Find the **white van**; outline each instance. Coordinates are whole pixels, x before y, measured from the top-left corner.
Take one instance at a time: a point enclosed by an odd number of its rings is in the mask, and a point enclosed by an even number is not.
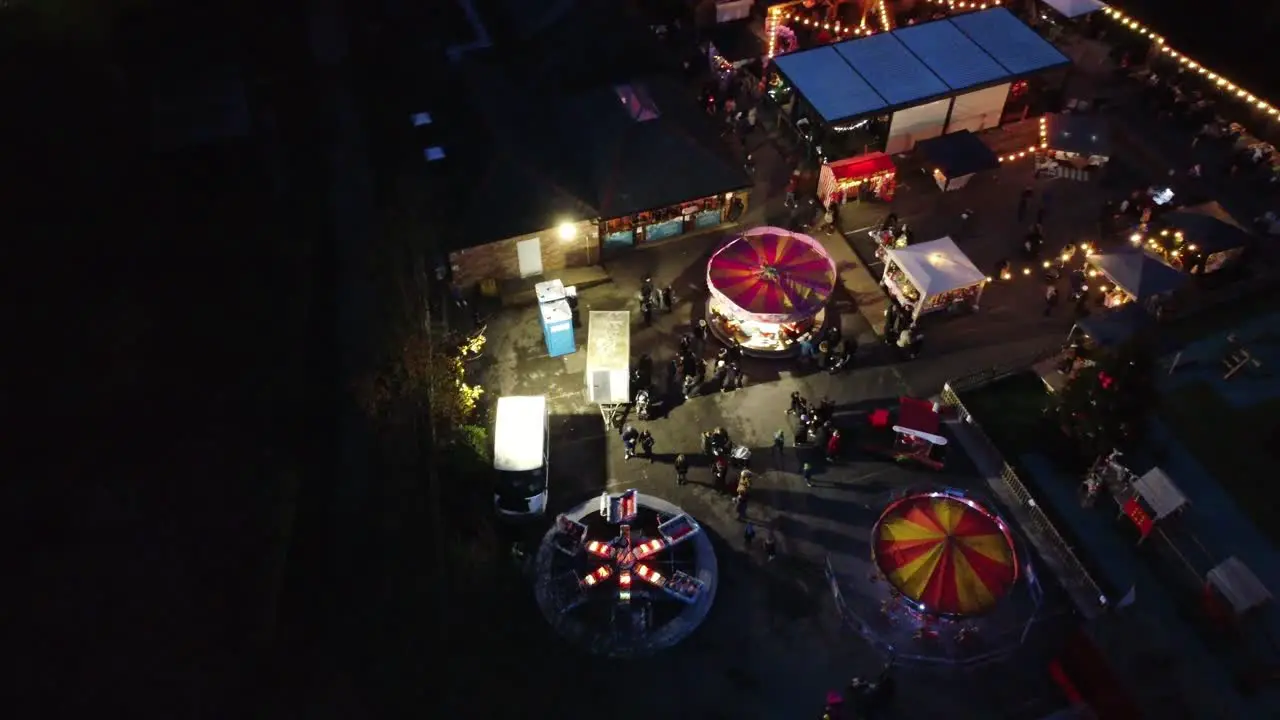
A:
[[[545,396],[507,396],[498,398],[494,431],[494,467],[498,476],[495,491],[495,508],[499,514],[509,516],[523,516],[540,515],[546,511],[548,492],[549,444],[549,421]]]

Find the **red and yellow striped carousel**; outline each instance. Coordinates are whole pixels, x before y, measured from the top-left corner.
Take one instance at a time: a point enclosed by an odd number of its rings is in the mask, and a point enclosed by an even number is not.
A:
[[[810,237],[775,227],[756,227],[730,241],[714,253],[708,265],[707,282],[710,297],[707,308],[709,325],[719,340],[738,342],[747,354],[765,357],[787,354],[793,351],[798,337],[824,322],[824,310],[836,284],[836,265],[822,244]]]
[[[1006,524],[992,512],[971,499],[940,492],[909,495],[890,504],[875,525],[872,536],[873,559],[883,577],[918,612],[947,617],[974,615],[989,611],[1013,588],[1019,578],[1019,565],[1013,540]]]

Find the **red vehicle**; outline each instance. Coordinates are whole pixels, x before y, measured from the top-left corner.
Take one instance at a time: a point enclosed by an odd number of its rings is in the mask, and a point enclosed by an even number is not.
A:
[[[934,404],[928,400],[900,397],[897,409],[877,409],[868,414],[868,427],[864,449],[877,454],[887,455],[900,462],[913,462],[935,470],[941,470],[945,465],[945,448],[949,441],[940,434],[941,417]]]

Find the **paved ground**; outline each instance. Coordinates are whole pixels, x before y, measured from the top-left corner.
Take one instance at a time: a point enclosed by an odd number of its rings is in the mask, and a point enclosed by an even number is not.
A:
[[[819,488],[807,489],[796,473],[798,460],[790,454],[783,469],[770,468],[756,482],[750,520],[777,528],[781,558],[765,564],[759,550],[746,550],[732,505],[709,488],[709,470],[694,466],[689,487],[676,488],[669,462],[676,452],[697,452],[699,431],[719,425],[765,460],[770,435],[784,423],[783,409],[793,389],[813,398],[829,396],[844,408],[865,407],[901,394],[932,395],[949,378],[1033,353],[1063,337],[1071,322],[1061,307],[1055,317],[1042,315],[1043,283],[1035,272],[991,287],[977,316],[935,319],[926,325],[926,350],[919,360],[901,365],[885,347],[866,342],[856,370],[846,375],[799,374],[789,362],[747,361],[748,388],[697,399],[670,409],[667,417],[645,424],[656,435],[657,462],[622,461],[620,442],[604,428],[598,408],[583,402],[585,353],[548,359],[532,309],[508,310],[492,319],[486,385],[492,394],[536,393],[550,396],[553,416],[552,513],[601,492],[633,487],[681,504],[703,522],[715,539],[724,574],[717,606],[706,626],[683,646],[645,665],[646,676],[682,690],[685,717],[795,717],[816,708],[824,690],[880,663],[880,656],[862,639],[839,630],[831,597],[821,575],[821,562],[832,553],[855,575],[865,564],[870,524],[894,488],[940,481],[966,486],[975,480],[967,467],[942,478],[867,459],[851,460],[823,473]],[[1019,243],[1038,207],[1047,202],[1046,251],[1097,238],[1097,215],[1103,201],[1164,176],[1168,166],[1145,138],[1121,137],[1111,168],[1100,182],[1034,180],[1029,162],[1012,164],[956,193],[942,193],[914,167],[902,166],[903,188],[893,206],[923,240],[951,234],[980,267],[989,268],[1007,257],[1019,268],[1035,266],[1021,258]],[[676,340],[703,311],[705,260],[723,237],[715,233],[645,247],[606,264],[615,283],[582,292],[582,309],[635,309],[634,297],[643,276],[675,287],[679,301],[674,311],[645,328],[637,319],[632,338],[633,356],[649,352],[660,364],[671,356]],[[949,671],[929,677],[909,671],[891,717],[1033,717],[1052,708],[1040,658],[1025,658],[1016,681],[1007,666],[976,674]],[[742,225],[787,224],[777,195],[788,174],[786,137],[776,132],[747,139],[758,169],[754,203]],[[607,673],[581,669],[582,661],[548,651],[577,670],[565,674],[576,691],[606,700],[615,694]],[[855,248],[868,256],[864,229],[883,218],[887,206],[846,209],[843,231]],[[846,332],[871,341],[871,327],[857,311],[856,298],[836,296],[835,307]],[[1018,191],[1032,185],[1036,200],[1022,220],[1016,214]],[[563,698],[574,692],[566,687],[537,689],[548,698]],[[976,223],[962,230],[958,215],[967,208],[976,211]]]
[[[906,392],[906,384],[895,366],[864,366],[847,375],[795,374],[782,365],[766,371],[762,362],[748,366],[753,378],[745,390],[696,398],[671,410],[668,417],[643,424],[655,434],[657,462],[623,461],[620,441],[604,429],[600,411],[583,399],[585,350],[557,360],[547,357],[532,309],[509,310],[491,320],[486,386],[492,394],[545,393],[552,399],[552,513],[607,490],[634,488],[680,504],[696,516],[715,536],[723,581],[711,619],[687,644],[652,661],[648,674],[687,689],[688,717],[792,717],[815,708],[825,690],[878,663],[880,656],[860,638],[842,631],[821,568],[827,553],[835,553],[837,562],[865,579],[870,526],[894,489],[936,481],[967,487],[975,478],[961,457],[954,472],[940,476],[862,457],[820,474],[820,487],[810,491],[800,479],[794,450],[788,452],[783,470],[772,469],[767,448],[774,430],[787,426],[784,411],[792,389],[812,398],[831,397],[843,411],[868,406]],[[742,529],[728,500],[710,488],[710,469],[694,464],[689,487],[676,488],[670,460],[676,452],[698,453],[700,430],[724,425],[736,442],[756,449],[757,469],[766,470],[755,484],[750,519],[777,527],[781,558],[765,564],[760,548],[744,552]],[[1033,701],[1048,694],[1041,661],[1023,682],[995,692],[979,672],[958,675],[964,679],[926,703],[908,691],[914,682],[933,684],[943,680],[904,672],[906,687],[892,717],[938,717],[944,714],[989,718],[992,697],[1014,717],[1053,708]],[[673,333],[687,324],[693,299],[685,298],[672,315],[663,316],[654,328],[634,327],[633,354],[670,352]],[[620,283],[584,291],[581,310],[620,309],[633,305],[633,290]],[[662,255],[700,257],[693,246],[708,239],[635,253],[635,259],[655,261]]]

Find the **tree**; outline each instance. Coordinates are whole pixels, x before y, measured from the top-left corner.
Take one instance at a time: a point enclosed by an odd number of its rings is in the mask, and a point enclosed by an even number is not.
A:
[[[1130,450],[1145,437],[1148,418],[1154,407],[1156,398],[1153,376],[1154,356],[1149,347],[1140,341],[1097,355],[1093,364],[1076,370],[1057,398],[1055,410],[1059,426],[1074,442],[1081,455],[1090,460],[1116,449]]]

